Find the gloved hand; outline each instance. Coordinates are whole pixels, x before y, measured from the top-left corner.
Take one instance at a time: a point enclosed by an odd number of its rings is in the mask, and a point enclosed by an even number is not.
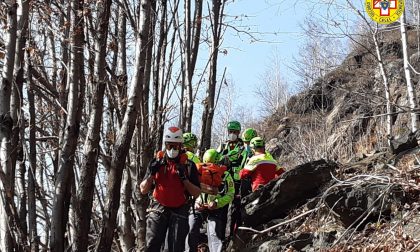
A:
[[[154,176],[159,170],[160,166],[160,162],[157,160],[153,160],[149,165],[148,169],[149,169],[151,177],[152,176]]]
[[[218,204],[214,201],[211,201],[208,205],[208,209],[211,210],[212,210],[216,209],[217,205]]]
[[[205,208],[204,204],[196,203],[195,205],[195,209],[199,211],[201,211],[205,209],[206,207]]]
[[[222,157],[219,162],[220,165],[223,165],[229,167],[231,163],[228,156],[226,155],[222,156]]]
[[[186,166],[182,164],[177,164],[176,169],[177,167],[177,173],[181,180],[182,181],[187,179],[186,174]]]

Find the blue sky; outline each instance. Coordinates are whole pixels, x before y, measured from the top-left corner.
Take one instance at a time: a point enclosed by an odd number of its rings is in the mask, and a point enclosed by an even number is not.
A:
[[[239,16],[238,21],[235,23],[244,29],[249,28],[260,41],[253,41],[253,39],[243,33],[239,34],[232,29],[227,30],[224,39],[223,46],[227,51],[226,55],[221,54],[219,57],[219,71],[222,71],[226,66],[228,74],[227,78],[233,81],[240,97],[239,102],[244,106],[249,108],[250,104],[258,102],[254,92],[256,85],[260,84],[260,77],[270,64],[270,59],[276,51],[282,62],[282,70],[283,76],[291,86],[296,79],[290,72],[286,65],[291,63],[292,57],[297,55],[300,46],[303,40],[299,25],[303,20],[306,14],[306,10],[300,5],[291,5],[289,1],[259,0],[236,0],[227,6],[225,13]]]

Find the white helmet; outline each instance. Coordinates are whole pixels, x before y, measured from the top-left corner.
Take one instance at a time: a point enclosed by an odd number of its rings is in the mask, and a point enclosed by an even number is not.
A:
[[[183,134],[181,129],[177,127],[171,127],[167,128],[164,134],[164,142],[170,142],[179,143],[183,143]]]

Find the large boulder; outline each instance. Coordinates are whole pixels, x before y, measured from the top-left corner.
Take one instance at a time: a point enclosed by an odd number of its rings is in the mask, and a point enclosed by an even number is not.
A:
[[[397,154],[407,150],[412,149],[418,147],[418,141],[420,138],[420,131],[417,131],[413,133],[411,132],[400,137],[396,139],[392,139],[391,142],[391,149],[394,154]]]
[[[273,219],[286,217],[289,211],[303,204],[308,200],[318,195],[321,188],[331,180],[331,175],[337,167],[336,163],[324,160],[320,160],[300,165],[284,173],[281,179],[275,180],[253,193],[242,199],[242,217],[245,226],[256,227]]]
[[[398,206],[402,204],[403,200],[403,191],[400,186],[385,184],[371,183],[373,184],[361,183],[363,184],[354,183],[354,185],[349,185],[342,187],[337,187],[327,194],[324,201],[334,214],[343,224],[347,229],[349,226],[363,228],[365,224],[371,221],[377,221],[380,216],[385,218],[390,217],[391,213],[392,205]]]

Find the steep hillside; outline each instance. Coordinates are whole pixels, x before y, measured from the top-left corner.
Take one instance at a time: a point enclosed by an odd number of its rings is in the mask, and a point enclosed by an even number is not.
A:
[[[390,31],[382,33],[380,46],[390,84],[392,100],[394,107],[392,136],[387,136],[385,128],[385,99],[383,83],[374,54],[374,47],[369,41],[363,46],[358,46],[344,61],[340,66],[315,83],[311,88],[296,95],[289,100],[285,109],[267,119],[259,130],[269,142],[269,150],[288,170],[281,178],[273,181],[263,188],[242,199],[244,223],[235,239],[229,244],[228,251],[420,251],[420,132],[410,133],[410,122],[402,57],[402,50],[399,31],[390,27]],[[420,54],[417,47],[417,31],[409,30],[409,45],[410,63],[414,68],[420,70]],[[413,74],[416,91],[420,92],[418,75]],[[392,143],[391,149],[387,143],[391,137]]]
[[[267,119],[261,130],[267,139],[271,139],[270,148],[285,164],[291,166],[308,161],[320,158],[326,158],[344,162],[358,155],[386,150],[387,146],[387,138],[384,124],[386,109],[384,88],[378,65],[374,55],[375,51],[373,43],[369,42],[364,46],[358,46],[344,61],[341,65],[318,81],[311,88],[292,97],[287,104],[287,113],[278,113]],[[402,51],[399,30],[394,30],[381,34],[380,46],[390,84],[390,89],[395,111],[393,118],[393,131],[394,139],[406,134],[410,131],[405,79],[403,70]],[[417,32],[409,29],[409,52],[411,65],[420,72],[420,59],[417,46]],[[418,83],[419,75],[412,74],[413,82]],[[416,84],[417,94],[420,94],[420,87]]]

